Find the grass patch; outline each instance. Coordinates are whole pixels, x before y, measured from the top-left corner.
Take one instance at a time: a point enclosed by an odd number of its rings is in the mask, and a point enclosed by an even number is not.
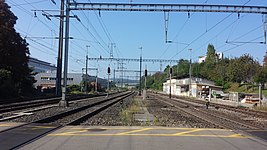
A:
[[[129,107],[128,107],[124,109],[120,112],[120,116],[121,120],[125,123],[133,123],[134,121],[133,114],[134,114],[140,111],[140,104],[139,104],[137,99],[135,97],[134,99]]]
[[[267,89],[263,90],[262,89],[262,93],[266,98],[267,96]]]
[[[263,111],[267,111],[267,105],[263,105],[261,106],[256,107],[253,109]]]

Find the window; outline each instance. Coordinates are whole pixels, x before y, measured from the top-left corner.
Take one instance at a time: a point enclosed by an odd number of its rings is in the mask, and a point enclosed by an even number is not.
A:
[[[49,78],[47,77],[41,77],[41,80],[49,80]]]

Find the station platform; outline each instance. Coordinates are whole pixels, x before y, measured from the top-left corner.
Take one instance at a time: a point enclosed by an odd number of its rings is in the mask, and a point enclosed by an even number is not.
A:
[[[110,127],[98,126],[66,126],[48,134],[47,135],[18,149],[27,150],[71,150],[75,149],[84,150],[129,150],[127,149],[136,150],[187,150],[191,150],[195,149],[200,150],[226,150],[235,150],[239,149],[246,150],[260,150],[267,149],[267,141],[247,134],[239,133],[235,131],[222,129],[194,128],[157,127],[118,127],[114,126]],[[0,129],[4,128],[0,125]]]

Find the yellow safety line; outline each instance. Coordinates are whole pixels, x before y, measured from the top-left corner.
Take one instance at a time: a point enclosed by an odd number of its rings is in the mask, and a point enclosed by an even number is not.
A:
[[[13,126],[15,125],[9,124],[0,124],[0,127],[6,127]]]
[[[79,130],[79,131],[65,132],[57,134],[60,135],[78,135],[74,133],[79,133],[88,132],[88,130]]]
[[[193,129],[192,130],[196,129],[200,129],[210,131],[231,131],[233,130],[223,129],[205,128],[159,128],[155,127],[157,128],[150,127],[151,129],[156,130],[189,130]],[[98,127],[94,128],[69,128],[65,127],[68,129],[72,129],[76,130],[81,129],[90,129],[88,130],[93,129],[98,129],[113,130],[138,130],[143,128],[104,128],[106,127],[102,128],[96,128]]]
[[[69,134],[61,133],[59,134],[50,134],[47,136],[161,136],[168,137],[166,136],[173,137],[209,137],[226,138],[248,138],[248,136],[236,135],[237,134],[231,135],[202,135],[186,134],[181,135],[167,134]]]
[[[144,129],[140,129],[126,132],[117,133],[116,135],[126,135],[127,134],[140,132],[150,130],[153,128],[142,128]]]
[[[229,137],[236,137],[240,138],[245,137],[243,135],[239,134],[231,134],[233,135],[229,135]]]
[[[38,128],[45,129],[54,128],[56,127],[46,126],[31,126],[32,129],[40,129]]]
[[[201,131],[203,131],[203,129],[192,129],[192,130],[181,132],[179,132],[172,135],[183,135],[189,133]]]

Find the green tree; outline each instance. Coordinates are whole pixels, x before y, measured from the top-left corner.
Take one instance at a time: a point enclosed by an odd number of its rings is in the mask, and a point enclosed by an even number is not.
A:
[[[180,59],[178,65],[178,72],[176,70],[175,73],[177,72],[178,73],[177,75],[178,78],[185,78],[189,77],[189,73],[190,63],[188,60]],[[176,69],[177,67],[177,66],[175,67]]]
[[[216,51],[213,45],[211,44],[209,44],[207,49],[207,53],[206,56],[207,56],[205,61],[207,65],[208,64],[215,64],[217,60]]]
[[[257,72],[253,78],[256,83],[261,83],[263,86],[267,81],[267,66],[262,66],[264,67],[259,68]]]
[[[260,67],[260,64],[252,58],[253,57],[247,54],[245,54],[241,56],[242,57],[231,59],[229,62],[226,73],[229,79],[229,81],[234,82],[240,83],[242,82],[251,83],[253,82],[253,78],[256,73]]]
[[[15,31],[14,26],[16,23],[17,17],[10,11],[10,7],[5,3],[5,0],[0,0],[0,58],[0,69],[1,74],[0,81],[1,85],[0,88],[1,94],[1,98],[5,98],[17,96],[23,96],[28,94],[32,92],[33,88],[32,86],[34,81],[31,74],[31,70],[28,66],[29,51],[27,41],[21,38],[20,34]],[[5,93],[2,91],[9,91],[11,92]]]

